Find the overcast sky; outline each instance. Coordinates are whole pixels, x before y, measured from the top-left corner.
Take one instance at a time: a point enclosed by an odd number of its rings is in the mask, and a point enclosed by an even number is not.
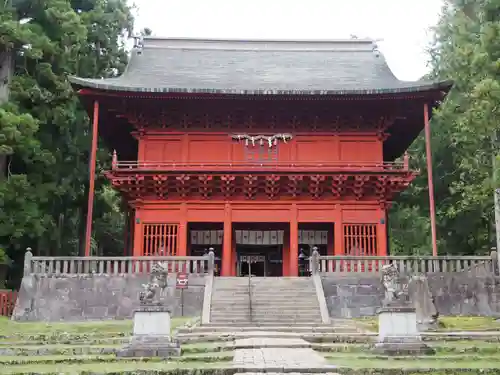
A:
[[[154,36],[177,37],[269,39],[324,39],[347,38],[353,35],[363,38],[380,39],[379,46],[395,75],[402,80],[417,80],[427,72],[427,57],[425,50],[433,38],[429,29],[437,23],[443,0],[245,0],[129,0],[136,5],[136,31],[146,27],[152,29]]]

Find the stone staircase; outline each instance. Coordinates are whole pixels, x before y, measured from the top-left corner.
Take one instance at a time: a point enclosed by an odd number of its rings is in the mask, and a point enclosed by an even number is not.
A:
[[[307,277],[253,277],[250,281],[244,277],[216,277],[213,284],[210,323],[214,325],[218,324],[262,326],[320,325],[322,323],[319,305],[313,280]]]
[[[303,324],[316,325],[322,323],[319,305],[315,288],[312,278],[306,277],[264,277],[260,278],[256,277],[251,279],[251,310],[252,322],[258,325],[290,325]]]
[[[250,324],[250,317],[249,284],[248,278],[238,277],[215,277],[213,285],[212,294],[210,314],[210,323],[219,323],[235,325],[242,324]]]

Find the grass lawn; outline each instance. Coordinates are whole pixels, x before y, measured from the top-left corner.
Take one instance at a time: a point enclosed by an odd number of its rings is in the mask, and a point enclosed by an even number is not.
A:
[[[495,318],[489,317],[439,317],[439,328],[436,330],[445,332],[450,331],[475,331],[496,330],[500,330],[500,321],[496,321]],[[355,319],[362,327],[371,331],[378,331],[378,317],[365,317]]]
[[[350,358],[346,357],[347,358],[328,358],[329,363],[337,366],[346,367],[353,369],[404,369],[408,371],[412,369],[431,369],[435,370],[444,369],[496,369],[500,368],[500,358],[496,361],[491,360],[485,361],[481,361],[474,359],[465,359],[461,361],[456,360],[438,359],[405,359],[407,360],[395,359]]]
[[[133,320],[113,320],[99,321],[77,322],[68,323],[50,322],[20,322],[12,321],[5,317],[0,317],[0,338],[4,337],[19,336],[42,335],[50,335],[67,334],[71,335],[88,334],[95,334],[101,336],[112,336],[123,335],[127,336],[132,332]],[[172,330],[184,324],[192,318],[172,318],[171,324]]]
[[[45,373],[76,374],[86,372],[93,372],[100,373],[105,372],[116,373],[128,371],[155,370],[159,371],[164,370],[164,371],[176,369],[214,369],[226,367],[230,367],[232,363],[228,362],[213,363],[207,364],[199,361],[191,362],[168,361],[150,362],[124,361],[111,363],[91,363],[69,364],[65,363],[61,364],[38,364],[20,365],[0,366],[0,374],[16,374]]]

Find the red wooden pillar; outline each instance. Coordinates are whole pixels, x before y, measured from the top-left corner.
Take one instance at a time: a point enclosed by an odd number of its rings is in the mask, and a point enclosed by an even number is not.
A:
[[[289,276],[290,264],[290,231],[291,230],[287,229],[284,232],[283,240],[282,261],[283,261],[282,266],[282,272],[283,276]]]
[[[136,238],[135,231],[136,212],[136,208],[130,207],[130,220],[129,225],[127,229],[129,231],[130,235],[129,241],[130,245],[129,254],[133,256],[134,255],[135,241],[135,236]]]
[[[291,214],[290,219],[290,244],[289,259],[290,269],[289,267],[290,272],[289,276],[298,276],[298,230],[297,209],[296,204],[292,204]]]
[[[187,217],[187,208],[186,203],[181,203],[180,211],[179,234],[178,232],[179,240],[179,244],[178,253],[174,255],[182,256],[186,256],[187,254],[187,234],[188,230]]]
[[[125,203],[125,223],[123,231],[124,241],[124,256],[128,256],[129,255],[129,251],[131,238],[130,230],[131,212],[131,208],[127,205]]]
[[[377,240],[378,244],[377,249],[377,256],[387,256],[387,226],[386,224],[387,212],[386,208],[380,208],[380,219],[377,225]]]
[[[430,141],[431,136],[429,120],[429,110],[428,105],[426,102],[424,105],[424,115],[425,135],[426,153],[427,169],[428,185],[429,199],[431,227],[432,245],[433,256],[437,256],[437,238],[436,229],[435,208],[434,195],[433,176],[432,165],[431,140]]]
[[[232,256],[231,261],[232,259],[231,268],[231,276],[236,276],[237,274],[237,256],[236,241],[235,236],[231,236],[232,238],[232,242],[231,244],[232,248],[231,252]],[[232,232],[232,227],[231,229],[231,234]]]
[[[222,265],[221,276],[231,276],[232,274],[232,231],[231,212],[231,208],[229,204],[226,204],[225,207],[224,224],[224,228],[222,256]]]
[[[87,214],[86,223],[85,246],[85,255],[86,257],[90,256],[91,248],[91,239],[93,212],[93,207],[95,184],[95,177],[96,157],[98,134],[99,106],[99,103],[96,99],[94,102],[93,115],[92,134],[91,153],[90,151],[89,169],[89,179],[88,202]]]
[[[135,214],[134,227],[133,254],[133,256],[144,256],[144,248],[143,250],[144,240],[143,225],[141,220],[140,219],[140,215],[137,208],[136,209]]]
[[[343,235],[343,231],[342,214],[341,208],[337,208],[335,213],[334,234],[334,255],[338,256],[343,255],[344,255],[343,241],[344,241]]]
[[[325,255],[335,255],[335,247],[334,238],[335,224],[333,224],[329,229],[328,227],[327,238],[327,254]]]

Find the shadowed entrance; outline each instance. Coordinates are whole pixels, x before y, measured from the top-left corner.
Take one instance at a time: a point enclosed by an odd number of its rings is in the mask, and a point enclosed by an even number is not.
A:
[[[284,236],[285,230],[284,225],[276,224],[260,229],[259,226],[252,226],[251,224],[235,228],[234,232],[236,256],[237,256],[237,265],[236,274],[239,276],[246,276],[250,274],[254,276],[283,276],[284,240]]]

